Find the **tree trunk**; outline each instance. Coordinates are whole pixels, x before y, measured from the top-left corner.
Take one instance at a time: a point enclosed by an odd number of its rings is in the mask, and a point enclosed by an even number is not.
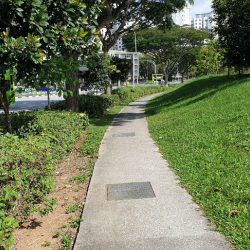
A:
[[[105,92],[105,94],[111,95],[111,87],[109,83],[106,87]],[[102,49],[105,55],[108,55],[108,52],[110,48],[108,46],[104,47],[104,45]]]
[[[5,118],[7,126],[7,129],[9,133],[12,133],[11,119],[10,117],[9,110],[9,106],[7,98],[6,88],[5,83],[5,79],[3,76],[0,80],[0,107],[1,105],[5,113]]]
[[[110,95],[111,95],[111,85],[110,84],[106,87],[105,91],[105,94]]]
[[[184,77],[185,77],[184,73],[182,73],[181,83],[185,82],[184,81]]]
[[[50,91],[48,86],[47,90],[48,104],[48,108],[50,111]]]
[[[169,76],[166,72],[165,70],[164,72],[165,80],[165,84],[168,88],[168,76]]]
[[[76,83],[71,80],[71,81],[66,84],[66,89],[72,91],[73,95],[68,95],[65,102],[66,110],[73,112],[79,112],[79,88],[78,83]],[[70,72],[71,77],[77,77],[78,75],[78,71],[76,72]]]
[[[79,112],[79,89],[78,80],[76,82],[75,79],[78,79],[78,69],[77,70],[69,72],[70,78],[71,78],[66,84],[66,89],[71,91],[73,93],[72,97],[71,95],[68,95],[65,101],[66,110],[73,112]],[[72,57],[74,62],[78,61],[78,57],[79,57],[78,53],[73,52],[65,55],[65,60],[66,60],[70,63],[71,63],[71,59]]]

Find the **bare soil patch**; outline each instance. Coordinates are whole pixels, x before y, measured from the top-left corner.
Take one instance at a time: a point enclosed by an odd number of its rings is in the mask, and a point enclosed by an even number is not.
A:
[[[71,239],[73,243],[77,233],[78,226],[72,227],[74,222],[81,217],[82,209],[79,209],[80,211],[71,212],[67,213],[66,210],[70,208],[75,204],[84,206],[84,204],[90,179],[91,170],[88,165],[90,161],[90,156],[84,157],[79,156],[79,146],[85,141],[82,138],[75,146],[72,152],[56,166],[55,189],[47,196],[57,198],[57,204],[52,213],[42,217],[34,214],[29,220],[19,225],[19,227],[14,232],[13,237],[15,242],[14,247],[15,250],[42,250],[49,249],[53,250],[66,249],[71,249],[73,244],[68,248],[62,248],[65,246],[62,242],[63,237],[67,239]],[[84,174],[88,176],[83,184],[82,182],[78,183],[78,180],[71,181],[70,179],[79,174]]]

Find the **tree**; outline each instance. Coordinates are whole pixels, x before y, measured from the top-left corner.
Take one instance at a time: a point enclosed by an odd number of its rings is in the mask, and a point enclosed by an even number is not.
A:
[[[215,19],[217,26],[214,31],[217,32],[218,36],[219,43],[222,49],[224,49],[223,54],[225,62],[228,67],[234,66],[238,68],[239,76],[242,68],[250,65],[250,50],[248,42],[249,41],[250,31],[249,27],[250,21],[249,11],[250,7],[250,0],[229,0],[225,1],[221,0],[213,0],[213,7],[215,14]]]
[[[178,73],[178,71],[181,75],[182,76],[181,81],[183,83],[185,79],[185,75],[188,74],[189,74],[190,69],[195,65],[197,64],[196,60],[197,54],[197,48],[195,48],[193,49],[183,56],[181,60],[178,64],[177,72],[175,73]]]
[[[155,72],[154,62],[149,58],[145,57],[141,57],[140,60],[139,64],[139,68],[140,76],[144,78],[145,79],[149,79],[149,78],[151,79],[152,74],[156,73],[158,72]]]
[[[99,54],[95,55],[89,57],[88,66],[89,69],[84,76],[85,81],[89,84],[91,85],[95,85],[96,88],[102,88],[106,89],[107,85],[110,85],[110,81],[111,73],[117,70],[115,66],[111,64],[111,56],[101,53],[103,54]]]
[[[16,1],[16,2],[4,0],[0,4],[0,10],[1,14],[0,23],[0,79],[1,77],[0,86],[0,104],[4,109],[7,126],[9,132],[12,131],[9,113],[9,104],[7,100],[7,85],[4,74],[9,70],[18,80],[24,75],[33,75],[40,67],[42,60],[41,58],[42,54],[39,48],[41,46],[40,39],[37,35],[40,29],[42,30],[47,24],[48,16],[46,12],[46,7],[39,1],[28,1],[24,3],[23,1]],[[25,71],[20,71],[19,67],[25,67]]]
[[[219,49],[217,40],[212,40],[210,41],[204,45],[197,54],[197,61],[196,59],[197,64],[197,68],[196,70],[198,75],[218,74],[221,69],[223,66],[223,57],[220,49]]]
[[[139,30],[147,28],[154,26],[160,26],[163,28],[170,27],[172,24],[172,19],[171,14],[183,9],[186,3],[186,0],[160,0],[162,1],[154,0],[123,0],[119,1],[115,0],[102,0],[103,7],[101,13],[97,18],[98,26],[98,30],[104,29],[104,34],[100,34],[100,38],[103,45],[102,49],[106,54],[109,50],[115,43],[119,37],[128,32],[132,30]],[[191,0],[188,2],[193,3],[193,0]]]
[[[204,39],[208,37],[208,30],[197,30],[193,28],[187,27],[182,27],[176,26],[171,30],[164,32],[156,28],[153,28],[141,31],[137,33],[137,49],[141,52],[152,57],[160,65],[165,76],[166,85],[168,85],[168,78],[172,71],[177,67],[178,63],[180,63],[184,56],[188,54],[195,47],[203,46]],[[133,36],[131,34],[127,34],[123,39],[125,47],[129,50],[133,48],[134,40]]]
[[[124,81],[126,80],[128,76],[130,71],[131,71],[133,64],[131,59],[124,58],[120,58],[117,56],[112,56],[111,60],[111,64],[116,66],[116,71],[113,71],[110,76],[111,78],[112,83],[118,82],[120,79],[120,81]]]
[[[102,5],[103,7],[101,13],[97,18],[97,22],[98,24],[97,29],[103,31],[99,33],[99,37],[102,43],[102,49],[105,54],[107,54],[111,47],[115,44],[117,40],[125,34],[132,31],[136,31],[154,26],[158,26],[164,29],[164,28],[171,27],[172,23],[173,23],[171,15],[173,13],[182,10],[186,3],[186,0],[119,0],[121,1],[113,0],[103,0]],[[108,87],[107,93],[110,93],[109,85]],[[189,0],[190,3],[193,3],[193,0]]]
[[[48,51],[47,56],[63,56],[66,66],[64,64],[63,68],[68,67],[67,73],[64,76],[67,91],[73,95],[67,95],[66,102],[66,109],[70,111],[77,112],[79,111],[78,98],[79,94],[78,77],[78,68],[84,61],[88,55],[96,53],[99,49],[96,27],[97,23],[95,22],[96,16],[99,12],[99,0],[88,0],[88,5],[84,4],[84,2],[77,0],[64,0],[56,1],[50,0],[47,6],[48,14],[50,16],[49,23],[50,29],[47,29],[47,35],[48,43],[44,49]]]
[[[1,55],[0,68],[1,85],[0,102],[4,109],[9,132],[11,129],[11,124],[9,114],[9,106],[6,96],[6,85],[4,77],[5,72],[8,70],[16,74],[16,80],[25,79],[26,85],[37,86],[36,76],[41,70],[43,65],[49,61],[52,56],[57,57],[63,56],[65,63],[69,65],[70,69],[66,75],[67,77],[66,88],[74,97],[68,96],[66,100],[68,110],[77,111],[78,91],[78,87],[76,84],[76,80],[81,55],[94,54],[98,47],[97,42],[95,25],[92,20],[95,20],[99,10],[98,1],[93,0],[89,0],[87,8],[80,0],[62,0],[58,1],[48,0],[33,0],[21,1],[3,0],[0,4],[1,17],[0,20],[0,57]],[[43,59],[46,55],[46,60]]]

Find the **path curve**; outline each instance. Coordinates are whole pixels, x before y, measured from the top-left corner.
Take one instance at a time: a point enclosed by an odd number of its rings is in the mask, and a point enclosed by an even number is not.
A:
[[[152,95],[140,99],[126,106],[116,117],[105,134],[99,150],[99,157],[95,165],[83,213],[83,218],[75,244],[74,250],[198,250],[227,250],[231,249],[221,234],[212,230],[207,220],[197,208],[197,204],[192,202],[192,197],[179,185],[175,175],[159,152],[157,146],[150,136],[144,112],[144,108],[148,100],[156,95]]]

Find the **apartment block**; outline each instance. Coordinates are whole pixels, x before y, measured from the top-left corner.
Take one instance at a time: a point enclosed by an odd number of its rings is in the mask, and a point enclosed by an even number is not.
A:
[[[175,24],[179,25],[180,26],[187,25],[191,25],[191,8],[190,6],[186,6],[184,9],[176,13],[172,14],[172,18]]]
[[[191,26],[197,29],[204,28],[212,29],[216,26],[216,22],[214,20],[213,22],[214,15],[215,15],[213,11],[212,12],[200,14],[196,14],[195,17],[196,18],[193,18],[191,22]]]

